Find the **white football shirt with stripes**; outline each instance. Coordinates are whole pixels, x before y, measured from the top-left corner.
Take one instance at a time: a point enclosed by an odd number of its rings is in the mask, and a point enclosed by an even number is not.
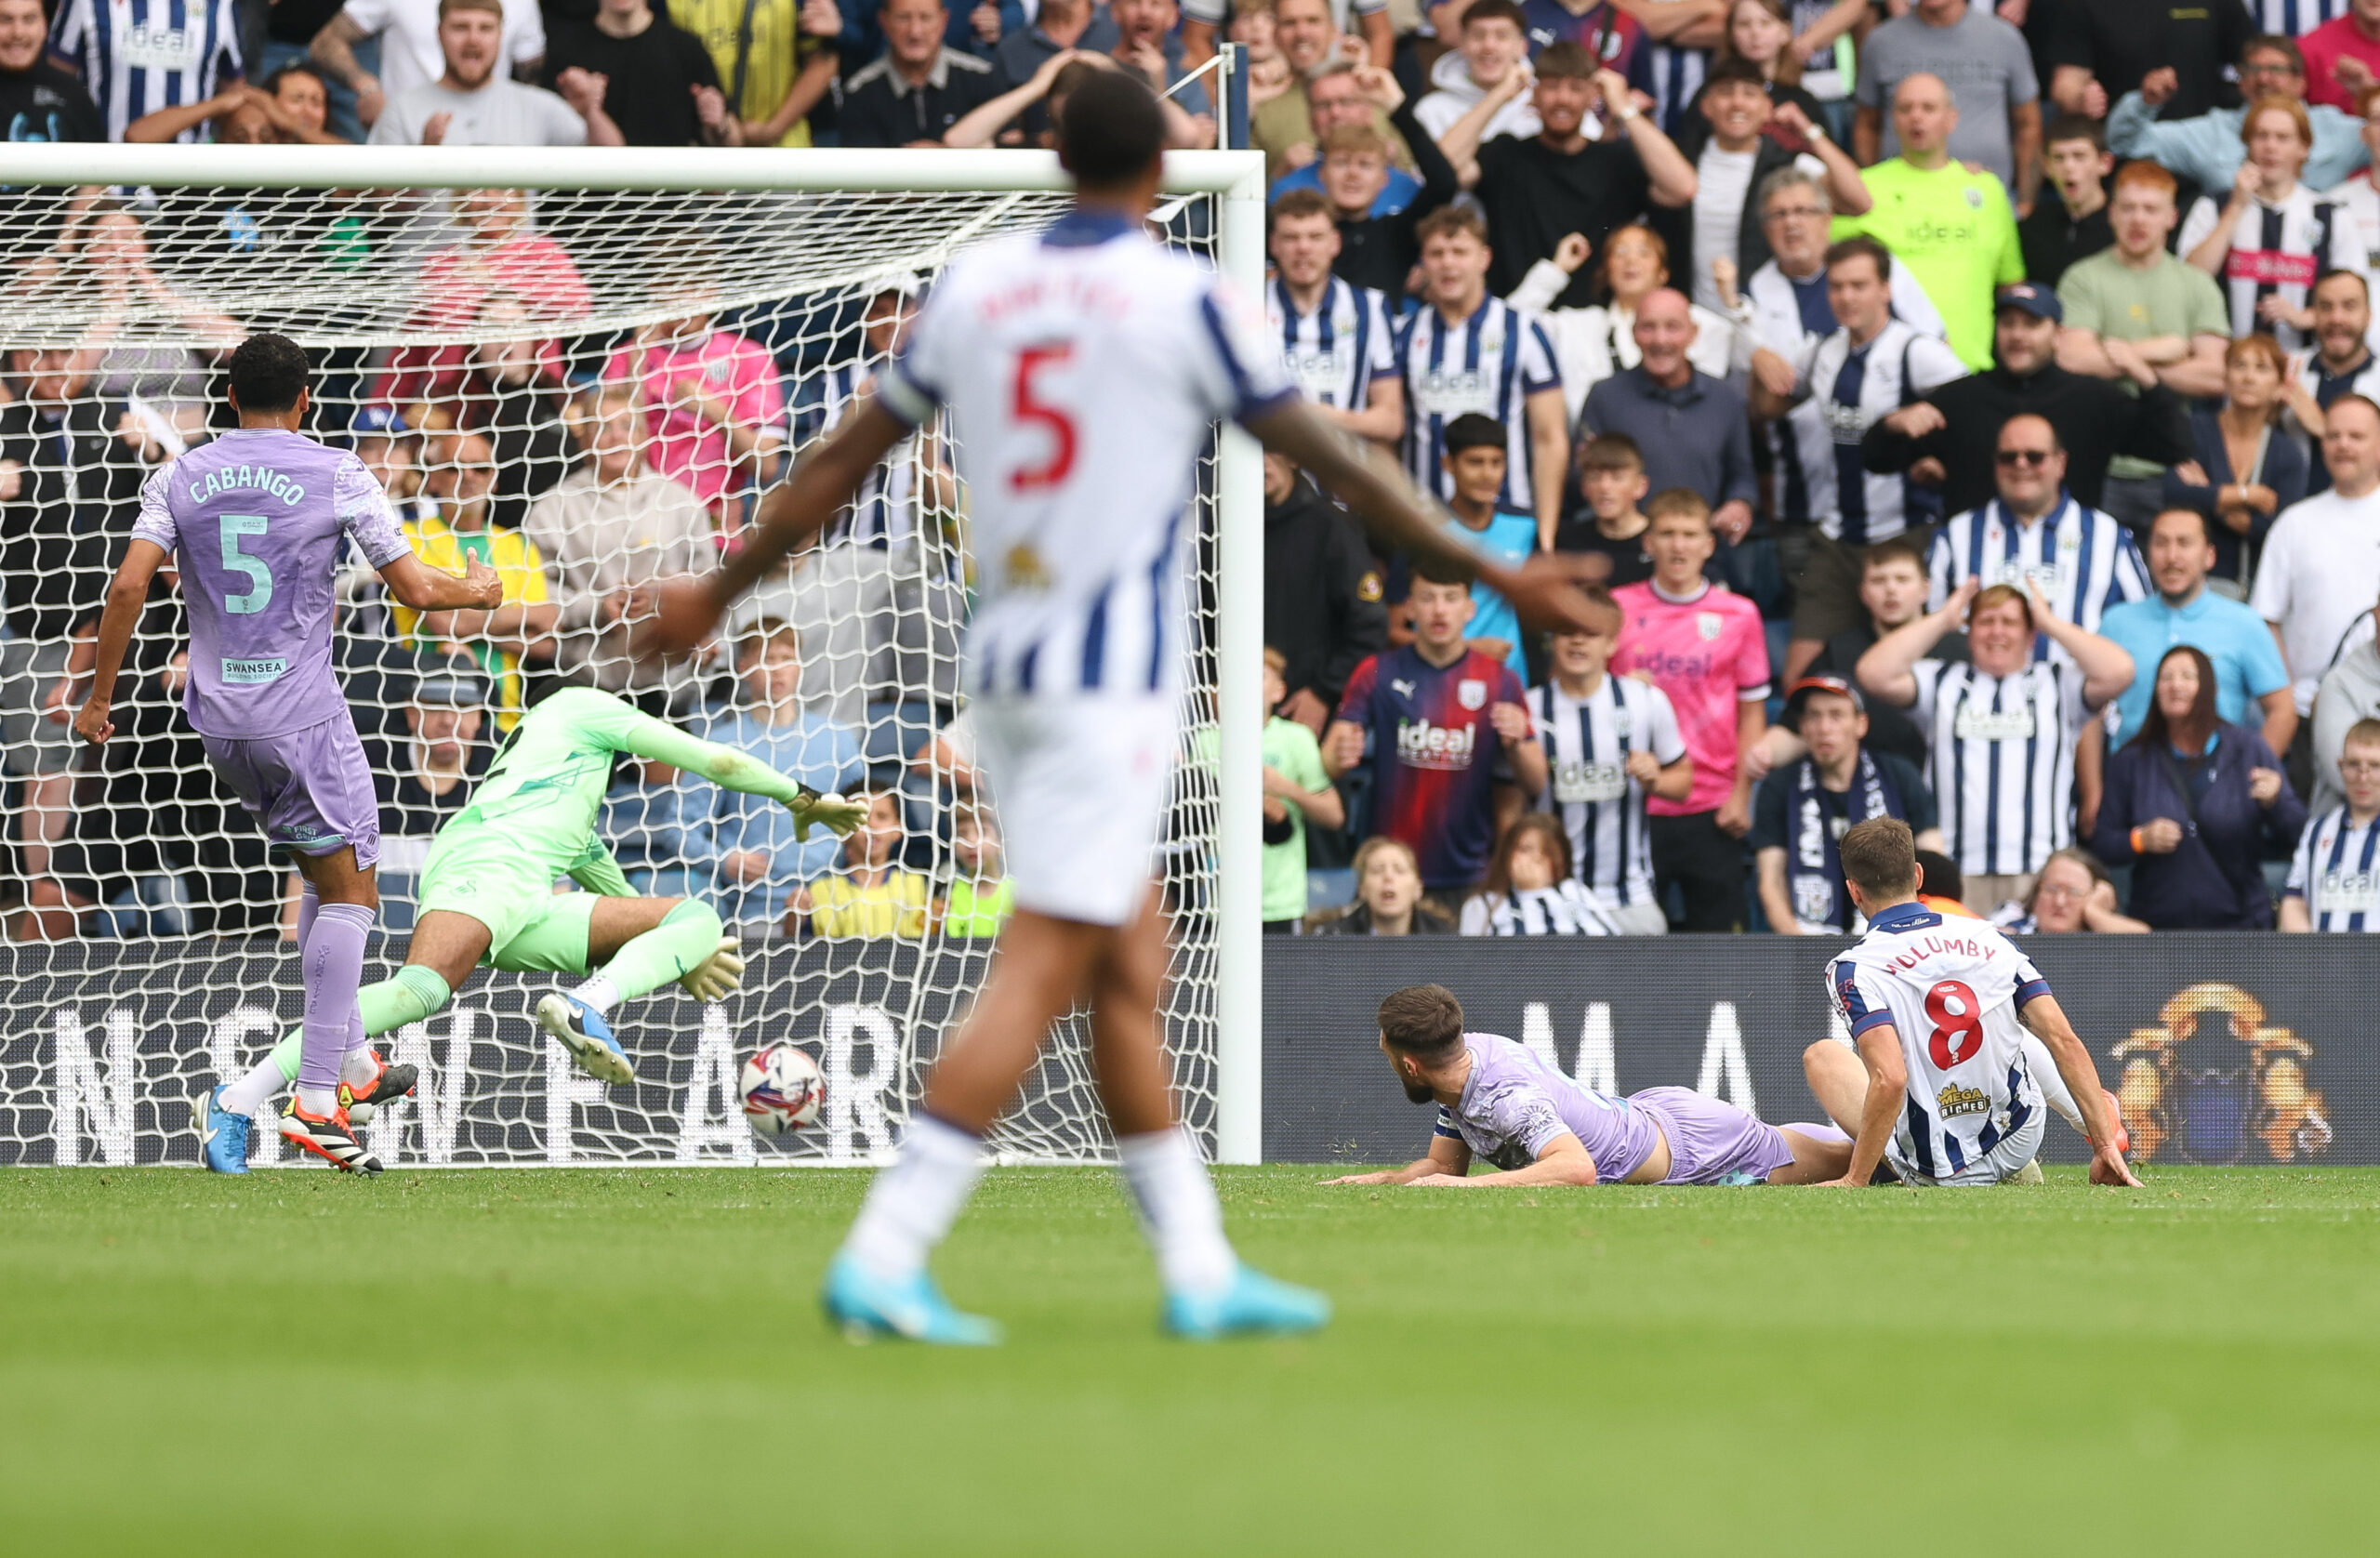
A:
[[[1460,416],[1477,413],[1501,423],[1507,434],[1507,470],[1500,503],[1508,509],[1530,513],[1535,508],[1530,441],[1525,410],[1527,395],[1563,386],[1551,338],[1540,321],[1490,296],[1466,318],[1450,323],[1435,307],[1425,306],[1403,323],[1395,349],[1407,400],[1406,469],[1417,486],[1450,503],[1455,495],[1453,479],[1444,467],[1446,426]]]
[[[1355,286],[1336,275],[1329,277],[1322,299],[1312,313],[1300,314],[1286,282],[1276,279],[1265,291],[1267,330],[1279,346],[1287,370],[1307,397],[1320,404],[1345,410],[1362,410],[1368,403],[1372,381],[1396,374],[1395,330],[1382,296],[1374,289]]]
[[[1573,874],[1606,910],[1652,904],[1655,900],[1644,786],[1625,772],[1628,759],[1634,751],[1650,751],[1664,768],[1686,755],[1673,707],[1665,692],[1632,679],[1606,675],[1593,693],[1580,700],[1552,681],[1531,690],[1527,698],[1548,761],[1548,785],[1536,805],[1559,818],[1571,843]]]
[[[1179,685],[1186,631],[1183,573],[1197,532],[1189,509],[1197,461],[1218,418],[1250,416],[1298,397],[1257,313],[1210,271],[1154,243],[1138,222],[1077,208],[1042,233],[1005,237],[959,256],[919,308],[906,349],[878,376],[882,403],[913,428],[945,406],[971,502],[978,595],[969,631],[966,677],[974,694],[1170,691]]]
[[[2296,849],[2282,896],[2303,900],[2316,931],[2380,932],[2380,817],[2357,825],[2343,804],[2309,821]]]
[[[63,0],[53,15],[50,51],[75,70],[104,118],[110,141],[123,141],[128,125],[160,109],[201,103],[244,75],[236,0]],[[186,143],[202,139],[194,127],[177,138]]]
[[[1891,1161],[1930,1178],[1951,1178],[1983,1163],[2003,1141],[2041,1127],[2046,1105],[2029,1062],[2019,1010],[2026,1003],[2053,994],[2037,966],[2003,933],[1979,918],[1950,919],[1916,902],[1881,910],[1858,943],[1827,964],[1829,995],[1857,1039],[1886,1023],[1894,1028],[1907,1070],[1906,1101],[1887,1153]]]
[[[1936,797],[1949,853],[1965,875],[2024,875],[2039,870],[2052,852],[2071,843],[2075,746],[2084,720],[2093,711],[2085,706],[2082,671],[2064,663],[2035,661],[2013,676],[1995,679],[1970,664],[1924,659],[1912,668],[1917,693],[1912,717],[1928,736],[1927,781]]]

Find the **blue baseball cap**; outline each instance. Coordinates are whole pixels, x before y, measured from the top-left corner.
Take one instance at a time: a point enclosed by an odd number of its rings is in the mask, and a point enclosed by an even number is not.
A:
[[[2001,288],[1996,295],[1995,311],[2015,309],[2054,323],[2063,323],[2062,305],[2054,290],[2031,282],[2023,282]]]
[[[392,405],[373,404],[359,408],[351,420],[350,431],[354,436],[403,436],[411,430],[400,411]]]

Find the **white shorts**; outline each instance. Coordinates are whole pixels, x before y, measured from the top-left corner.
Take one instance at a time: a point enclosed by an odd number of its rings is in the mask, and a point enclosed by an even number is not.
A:
[[[1124,926],[1138,916],[1151,887],[1154,855],[1161,832],[1177,745],[1176,697],[1168,693],[980,698],[970,706],[976,720],[978,759],[998,812],[1007,867],[1018,907],[1057,918],[1111,926]]]
[[[2021,1127],[1993,1145],[1982,1157],[1969,1161],[1964,1169],[1950,1175],[1927,1175],[1914,1167],[1902,1153],[1898,1134],[1886,1145],[1885,1157],[1906,1185],[1937,1187],[1960,1187],[1998,1184],[2014,1177],[2037,1156],[2043,1138],[2048,1110],[2037,1105]]]

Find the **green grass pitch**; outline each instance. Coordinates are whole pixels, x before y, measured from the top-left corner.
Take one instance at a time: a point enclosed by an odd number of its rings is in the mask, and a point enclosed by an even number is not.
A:
[[[1096,1170],[996,1170],[938,1265],[953,1296],[1010,1323],[1009,1345],[982,1354],[847,1345],[817,1321],[813,1287],[866,1182],[858,1173],[758,1169],[400,1173],[369,1184],[293,1170],[225,1181],[181,1169],[0,1172],[0,1551],[20,1552],[1157,1554],[2367,1552],[2380,1547],[2370,1481],[2380,1458],[2380,1170],[2157,1171],[2145,1192],[2092,1191],[2069,1168],[2043,1187],[1939,1194],[1646,1189],[1475,1193],[1318,1188],[1324,1169],[1276,1167],[1221,1174],[1232,1230],[1252,1261],[1332,1293],[1341,1315],[1320,1339],[1193,1348],[1157,1339],[1154,1278],[1111,1175]]]

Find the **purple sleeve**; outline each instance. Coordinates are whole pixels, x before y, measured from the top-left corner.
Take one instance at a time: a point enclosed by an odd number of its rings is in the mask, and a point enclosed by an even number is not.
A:
[[[133,538],[151,541],[168,552],[175,550],[178,539],[178,528],[167,500],[167,484],[175,466],[170,463],[150,476],[142,486],[139,515],[131,533]]]
[[[388,566],[410,549],[380,483],[351,456],[338,465],[332,483],[335,510],[342,530],[352,538],[369,563],[377,569]]]

